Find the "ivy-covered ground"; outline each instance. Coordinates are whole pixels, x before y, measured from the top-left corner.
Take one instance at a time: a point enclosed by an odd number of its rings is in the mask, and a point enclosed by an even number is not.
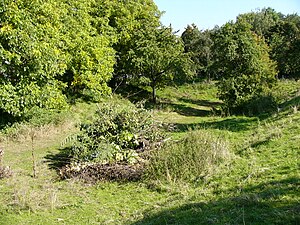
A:
[[[277,113],[268,116],[254,117],[221,115],[219,111],[220,103],[217,98],[214,84],[199,83],[167,88],[158,92],[159,102],[153,111],[155,118],[168,124],[168,134],[173,142],[196,130],[212,133],[217,137],[228,142],[230,157],[209,173],[192,181],[186,182],[170,174],[170,179],[133,182],[101,182],[92,185],[75,180],[60,180],[57,171],[64,156],[60,155],[62,146],[67,137],[78,131],[77,123],[90,120],[97,108],[95,104],[78,103],[67,113],[56,116],[56,122],[43,126],[38,129],[32,128],[27,124],[16,125],[10,128],[2,129],[0,146],[4,151],[1,167],[9,166],[13,173],[11,177],[0,180],[0,224],[6,225],[15,224],[208,224],[300,224],[300,158],[300,82],[281,81],[275,93],[281,104]],[[33,166],[32,152],[34,152],[36,168],[36,178],[33,177]]]

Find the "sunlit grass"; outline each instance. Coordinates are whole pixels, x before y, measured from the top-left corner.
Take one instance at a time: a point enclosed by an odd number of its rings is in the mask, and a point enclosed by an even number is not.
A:
[[[178,140],[190,132],[200,130],[225,139],[229,142],[231,159],[219,164],[209,176],[203,176],[189,181],[181,180],[170,182],[157,180],[128,183],[102,182],[95,185],[86,184],[75,180],[60,180],[57,172],[49,167],[52,156],[58,153],[62,142],[69,135],[77,130],[76,124],[83,120],[89,120],[97,108],[95,104],[78,103],[59,125],[50,125],[38,131],[32,144],[27,124],[21,125],[23,132],[15,128],[8,135],[2,134],[0,145],[6,151],[2,162],[6,166],[10,166],[14,173],[12,177],[0,181],[0,224],[164,224],[295,224],[299,222],[300,182],[299,166],[300,144],[299,82],[284,81],[274,92],[280,97],[281,110],[268,117],[224,116],[218,112],[221,103],[216,97],[216,87],[212,84],[190,84],[177,87],[169,87],[158,92],[159,104],[154,109],[155,118],[169,124],[167,131],[172,140]],[[37,164],[37,177],[33,179],[31,152],[33,147]]]

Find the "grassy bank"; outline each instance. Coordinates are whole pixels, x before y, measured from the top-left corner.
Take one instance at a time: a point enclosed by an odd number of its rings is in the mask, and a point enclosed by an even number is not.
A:
[[[93,104],[80,103],[76,105],[59,121],[36,129],[25,123],[2,132],[0,145],[5,151],[2,162],[3,166],[10,166],[13,173],[12,177],[0,180],[0,224],[164,224],[300,224],[300,189],[299,159],[300,151],[300,97],[299,82],[284,81],[274,92],[280,104],[277,113],[262,117],[230,116],[225,117],[219,111],[221,103],[217,98],[215,84],[191,84],[178,87],[169,87],[158,92],[159,102],[153,111],[156,118],[168,125],[168,133],[172,140],[176,141],[193,131],[201,133],[213,134],[214,138],[226,141],[230,154],[230,159],[222,161],[210,172],[191,179],[151,179],[130,183],[102,182],[91,186],[75,180],[60,180],[56,170],[63,156],[59,155],[62,141],[77,130],[76,124],[84,120],[89,120],[97,106]],[[33,177],[32,151],[34,152],[37,177]],[[184,167],[177,162],[179,169]]]

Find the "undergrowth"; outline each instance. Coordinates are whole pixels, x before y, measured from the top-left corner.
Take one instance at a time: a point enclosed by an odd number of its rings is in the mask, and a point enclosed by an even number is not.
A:
[[[206,130],[197,130],[193,131],[190,131],[186,133],[185,137],[178,141],[167,143],[158,151],[153,151],[148,164],[146,177],[151,180],[162,181],[173,183],[186,181],[187,182],[194,182],[211,175],[216,171],[218,166],[221,162],[225,162],[229,163],[231,156],[229,144],[223,137],[219,137],[212,133]]]
[[[80,124],[80,132],[74,136],[76,138],[69,138],[71,147],[67,149],[70,156],[74,162],[96,162],[102,164],[123,161],[133,165],[138,159],[139,157],[137,153],[153,147],[162,138],[162,134],[159,129],[160,124],[155,122],[152,116],[151,112],[134,106],[134,105],[127,101],[115,100],[116,101],[106,102],[98,105],[98,109],[91,121]],[[69,143],[67,139],[65,143]]]
[[[96,104],[90,104],[82,102],[76,103],[64,116],[57,114],[52,118],[58,122],[51,122],[35,127],[30,124],[21,123],[1,129],[0,147],[4,149],[5,153],[1,163],[3,167],[11,166],[12,176],[0,180],[0,224],[124,224],[241,224],[300,224],[299,204],[300,200],[299,191],[300,178],[299,171],[300,135],[299,81],[280,81],[278,87],[272,91],[279,104],[275,113],[266,115],[265,117],[226,116],[216,113],[223,103],[216,99],[216,89],[213,84],[194,84],[184,85],[177,88],[169,87],[158,92],[160,106],[155,109],[154,118],[162,121],[167,124],[167,132],[171,137],[159,151],[152,151],[153,157],[149,169],[147,179],[133,182],[122,182],[100,181],[92,185],[83,183],[75,179],[60,180],[57,170],[66,159],[61,154],[61,142],[80,131],[76,124],[91,124],[95,119],[95,112],[98,108]],[[34,142],[37,171],[37,177],[32,177],[30,132],[36,132]],[[104,171],[115,171],[114,164]],[[103,101],[115,101],[120,104],[115,98],[109,98]],[[88,172],[91,168],[87,166],[84,171]],[[119,174],[108,173],[117,177]],[[174,129],[169,129],[171,124]],[[99,172],[104,168],[99,167]],[[94,173],[96,177],[100,174]]]

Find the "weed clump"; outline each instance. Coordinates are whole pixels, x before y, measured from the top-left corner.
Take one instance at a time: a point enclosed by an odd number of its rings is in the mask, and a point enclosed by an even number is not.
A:
[[[169,143],[165,144],[160,151],[154,151],[147,167],[146,178],[152,180],[162,180],[170,182],[183,181],[192,182],[209,175],[213,173],[218,165],[223,161],[228,160],[230,157],[228,142],[205,130],[198,130],[196,131],[191,131],[182,139],[177,142]]]
[[[12,172],[10,168],[7,166],[6,167],[0,166],[0,179],[7,178],[11,176],[12,176]]]
[[[0,147],[0,179],[6,178],[11,176],[12,175],[12,171],[11,170],[8,166],[4,167],[2,165],[2,159],[4,154],[4,150]]]
[[[110,102],[106,102],[98,105],[98,110],[94,116],[90,121],[81,124],[80,131],[75,137],[69,139],[71,142],[71,147],[66,149],[71,160],[71,164],[61,170],[60,173],[63,178],[76,177],[81,177],[86,180],[90,179],[89,176],[94,180],[94,178],[114,180],[135,180],[139,177],[144,164],[144,155],[147,150],[154,148],[157,143],[164,137],[160,131],[160,125],[153,120],[151,113],[144,109],[138,108],[129,102],[120,100],[115,100]]]

